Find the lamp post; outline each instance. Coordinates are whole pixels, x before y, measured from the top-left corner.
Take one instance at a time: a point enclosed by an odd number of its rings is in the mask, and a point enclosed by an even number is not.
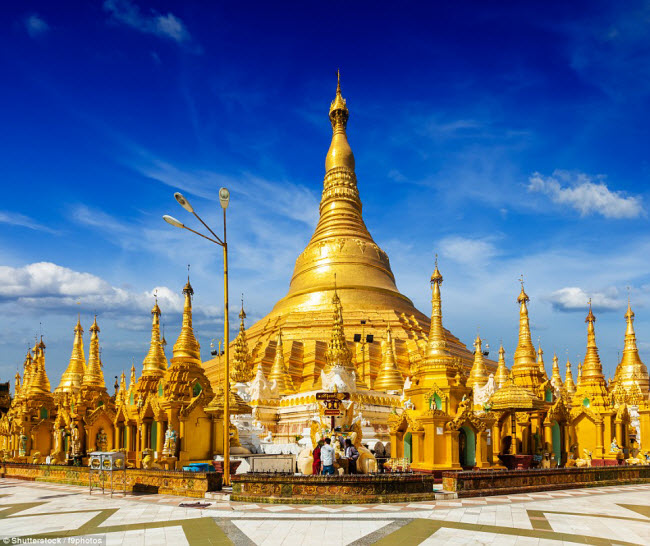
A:
[[[228,283],[228,252],[226,232],[226,210],[228,206],[230,194],[228,188],[220,188],[219,193],[219,198],[223,213],[223,240],[218,236],[201,218],[183,195],[177,192],[174,197],[183,208],[194,215],[210,233],[214,238],[205,235],[190,228],[171,216],[164,215],[163,219],[173,226],[187,230],[222,247],[224,264],[224,339],[225,361],[223,429],[224,460],[223,481],[224,485],[230,485],[230,437],[229,433],[230,419],[230,406],[229,402],[230,386],[229,345],[229,306]]]

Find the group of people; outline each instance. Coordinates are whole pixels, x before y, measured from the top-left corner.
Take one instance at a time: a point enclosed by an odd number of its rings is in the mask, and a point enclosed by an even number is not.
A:
[[[313,452],[313,475],[335,475],[335,470],[334,466],[336,450],[332,443],[332,439],[329,437],[319,441]],[[340,436],[337,441],[336,436],[334,440],[340,443],[341,450],[344,454],[344,458],[347,460],[348,472],[350,474],[356,473],[357,461],[359,457],[359,452],[349,439],[345,439],[345,443]]]

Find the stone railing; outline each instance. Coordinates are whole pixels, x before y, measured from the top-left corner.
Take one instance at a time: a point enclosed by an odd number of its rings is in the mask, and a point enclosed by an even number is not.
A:
[[[230,500],[249,502],[314,504],[398,502],[435,499],[433,487],[435,478],[431,475],[417,474],[348,475],[336,476],[304,476],[289,474],[257,473],[232,476],[233,493]]]
[[[145,492],[192,497],[203,498],[207,492],[220,490],[222,485],[222,475],[217,472],[190,472],[161,470],[127,469],[114,471],[113,480],[113,487],[116,492],[124,489],[124,477],[126,473],[126,491]],[[85,467],[2,462],[0,466],[0,477],[76,485],[89,487],[89,468]],[[101,479],[99,473],[94,471],[92,476],[93,482],[93,488],[101,486]],[[110,488],[110,477],[108,472],[105,477],[105,486]]]
[[[490,470],[459,472],[453,471],[443,472],[443,490],[457,493],[458,497],[483,496],[563,489],[650,482],[650,466],[606,466],[596,468],[592,467],[553,469],[497,471]]]

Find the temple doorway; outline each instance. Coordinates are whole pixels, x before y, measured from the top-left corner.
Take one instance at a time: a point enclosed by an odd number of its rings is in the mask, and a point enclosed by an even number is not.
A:
[[[404,458],[408,460],[409,463],[412,463],[412,436],[410,432],[409,432],[405,434],[404,439]]]
[[[558,423],[554,422],[551,429],[552,433],[552,447],[555,458],[556,464],[557,466],[561,466],[563,462],[562,459],[563,444],[562,437],[562,429]]]
[[[460,428],[458,441],[459,449],[459,462],[463,468],[473,468],[476,464],[475,459],[476,439],[474,431],[466,425]]]

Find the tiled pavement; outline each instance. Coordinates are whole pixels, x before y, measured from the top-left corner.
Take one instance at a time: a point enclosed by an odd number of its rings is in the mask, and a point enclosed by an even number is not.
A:
[[[453,500],[377,505],[270,505],[229,502],[225,497],[204,500],[209,506],[201,508],[181,506],[198,500],[161,495],[132,496],[89,494],[85,488],[5,479],[0,481],[0,537],[105,537],[106,544],[171,545],[192,544],[335,545],[396,544],[518,544],[650,544],[650,485],[640,485],[583,489]]]

